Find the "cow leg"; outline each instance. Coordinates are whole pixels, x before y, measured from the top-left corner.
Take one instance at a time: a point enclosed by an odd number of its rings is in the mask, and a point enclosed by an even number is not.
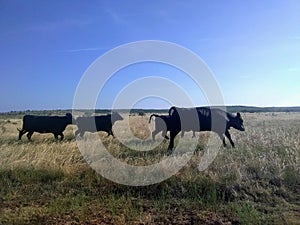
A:
[[[113,131],[111,129],[110,131],[109,129],[108,133],[107,137],[108,136],[112,135],[114,137]]]
[[[80,138],[82,138],[85,132],[86,131],[79,130],[79,129],[75,131],[75,138],[79,135]]]
[[[195,131],[193,131],[193,137],[192,135],[193,138],[197,136],[195,136]]]
[[[218,133],[219,136],[222,141],[224,147],[228,146],[227,145],[225,141],[225,138],[222,133]]]
[[[21,129],[23,130],[19,130],[19,140],[21,140],[22,136],[28,131]]]
[[[158,130],[154,130],[152,133],[152,140],[155,141],[155,136],[160,132]]]
[[[181,138],[183,138],[184,137],[184,133],[186,132],[182,131],[181,132]]]
[[[226,130],[225,135],[229,140],[233,148],[235,148],[235,145],[231,138],[231,136],[228,130]]]
[[[169,140],[169,137],[167,135],[167,130],[163,130],[162,135],[162,137],[168,140]]]
[[[78,128],[75,132],[74,136],[75,135],[76,138],[79,134],[80,139],[81,138],[82,138],[85,132],[85,131]]]
[[[33,136],[34,131],[31,131],[27,133],[27,136],[28,140],[31,140],[32,134]]]
[[[180,131],[180,130],[176,131],[170,131],[170,142],[168,147],[168,151],[171,152],[173,150],[174,146],[174,140],[176,136]]]

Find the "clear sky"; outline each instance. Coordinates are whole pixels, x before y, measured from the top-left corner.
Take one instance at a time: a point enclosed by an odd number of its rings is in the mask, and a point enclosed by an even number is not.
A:
[[[73,99],[79,80],[92,62],[111,49],[129,42],[145,40],[160,40],[172,42],[185,47],[199,55],[213,72],[222,91],[226,105],[277,106],[300,106],[300,0],[258,0],[250,1],[228,0],[224,1],[210,0],[180,1],[175,0],[163,1],[129,1],[103,1],[62,1],[0,0],[0,111],[35,109],[68,109],[72,107]],[[122,71],[126,76],[115,75],[105,90],[103,102],[100,95],[98,101],[103,103],[100,107],[109,107],[114,95],[128,83],[143,76],[154,75],[158,76],[162,74],[167,78],[180,83],[187,89],[199,105],[205,104],[197,94],[194,86],[174,69],[150,64],[127,68]],[[170,106],[165,102],[148,100],[140,107],[157,108]]]

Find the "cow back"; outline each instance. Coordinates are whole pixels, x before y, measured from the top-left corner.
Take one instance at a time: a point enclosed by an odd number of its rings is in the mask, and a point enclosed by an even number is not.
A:
[[[227,120],[228,120],[226,112],[220,109],[215,108],[203,107],[188,108],[170,107],[169,113],[172,118],[172,124],[174,128],[178,130],[189,131],[212,131],[221,132],[226,130],[227,124]]]
[[[41,116],[25,115],[23,118],[23,129],[27,131],[31,131],[43,133],[49,133],[47,132],[54,133],[60,133],[64,131],[67,125],[72,123],[72,117],[70,118],[66,116],[61,116],[63,117],[57,116]]]

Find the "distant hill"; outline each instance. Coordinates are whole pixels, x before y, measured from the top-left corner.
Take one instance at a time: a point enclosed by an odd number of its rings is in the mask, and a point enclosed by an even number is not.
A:
[[[260,112],[300,112],[300,106],[298,107],[264,107],[246,106],[226,106],[227,111],[230,112],[247,112],[251,113]],[[132,112],[130,113],[136,113],[140,112],[149,113],[167,113],[168,111],[168,109],[134,109],[130,111]]]
[[[259,112],[300,112],[300,106],[298,107],[263,107],[245,106],[227,106],[227,111],[230,112],[248,112],[252,113]]]

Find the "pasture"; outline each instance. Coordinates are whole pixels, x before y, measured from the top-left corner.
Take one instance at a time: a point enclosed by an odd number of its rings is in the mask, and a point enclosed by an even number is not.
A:
[[[246,131],[242,132],[232,129],[230,131],[237,148],[222,147],[213,163],[203,172],[198,172],[197,163],[202,156],[208,133],[201,133],[196,151],[187,165],[171,178],[160,183],[142,187],[132,187],[114,183],[104,178],[92,170],[79,152],[73,132],[74,125],[68,126],[65,132],[65,139],[61,142],[55,140],[52,134],[33,134],[31,143],[24,135],[21,141],[17,141],[18,135],[17,129],[22,126],[21,115],[0,117],[0,224],[300,224],[300,113],[242,113]],[[135,152],[121,145],[118,140],[99,131],[99,136],[112,154],[120,160],[135,165],[147,165],[158,161],[166,157],[168,142],[163,142],[152,151],[142,152]],[[136,137],[143,139],[151,138],[148,121],[150,113],[143,116],[130,116],[130,129]],[[113,129],[126,129],[118,121]],[[155,139],[163,140],[159,133]]]

